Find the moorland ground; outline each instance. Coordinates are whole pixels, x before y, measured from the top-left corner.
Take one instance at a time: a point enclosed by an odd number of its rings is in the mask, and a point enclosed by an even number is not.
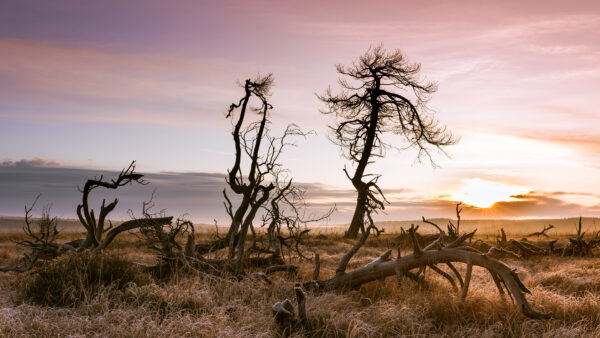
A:
[[[536,309],[553,312],[549,320],[527,319],[510,300],[502,301],[488,273],[475,267],[469,295],[463,303],[445,280],[435,274],[428,274],[425,283],[418,284],[409,279],[387,278],[383,286],[376,282],[365,284],[358,290],[307,295],[308,325],[293,331],[292,336],[400,336],[404,335],[453,336],[600,336],[600,258],[551,257],[502,260],[517,269],[524,283],[533,294],[527,297]],[[148,336],[281,336],[287,332],[273,320],[271,305],[286,298],[294,300],[294,283],[310,280],[314,269],[313,263],[286,256],[292,263],[300,267],[297,274],[279,273],[271,276],[272,284],[252,275],[238,282],[225,281],[217,282],[194,274],[178,273],[168,280],[147,279],[144,283],[130,283],[123,287],[107,284],[85,292],[77,304],[69,306],[38,306],[24,291],[35,282],[35,273],[5,273],[0,276],[0,336],[109,336],[113,337]],[[313,230],[304,248],[308,256],[317,251],[321,258],[320,279],[333,276],[339,260],[355,241],[341,237],[341,227],[331,226]],[[350,263],[350,269],[364,265],[389,249],[396,249],[400,244],[397,231],[404,223],[382,223],[387,232],[378,237],[372,236]],[[105,256],[118,256],[132,262],[153,263],[154,257],[134,232],[117,238],[105,252]],[[18,219],[11,223],[4,219],[0,234],[0,264],[18,258],[21,252],[10,239],[23,237],[16,227]],[[549,235],[564,242],[574,233],[576,221],[571,219],[553,222],[559,225]],[[475,238],[493,242],[499,224],[488,222],[488,229],[484,224],[463,220],[465,231],[475,224],[484,229]],[[504,221],[503,225],[509,236],[514,237],[541,229],[534,221],[524,228],[519,220],[513,228],[511,221]],[[75,225],[63,220],[60,238],[65,239],[82,237]],[[202,225],[196,233],[199,242],[214,239],[213,229]],[[591,231],[597,219],[584,222]]]

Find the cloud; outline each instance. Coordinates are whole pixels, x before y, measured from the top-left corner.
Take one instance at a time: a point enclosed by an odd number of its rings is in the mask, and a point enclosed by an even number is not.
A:
[[[466,207],[465,214],[466,217],[480,218],[513,218],[534,217],[538,218],[571,217],[594,212],[593,208],[589,208],[582,205],[565,201],[553,196],[558,196],[565,195],[564,192],[539,192],[533,191],[526,194],[514,195],[511,197],[517,200],[509,201],[501,201],[496,203],[491,207],[487,209],[481,209],[473,207]],[[586,193],[574,193],[581,195],[586,195]]]
[[[225,179],[226,175],[221,173],[179,172],[145,173],[145,178],[150,184],[146,186],[133,185],[121,188],[118,193],[96,189],[90,197],[97,205],[103,198],[109,199],[118,197],[120,202],[112,216],[116,218],[127,218],[127,210],[130,209],[139,214],[142,201],[147,200],[156,188],[155,202],[157,210],[165,208],[170,215],[188,214],[192,220],[210,223],[216,218],[221,223],[228,223],[228,217],[223,206],[223,190],[226,186]],[[41,194],[40,203],[51,203],[53,212],[62,217],[75,218],[75,207],[80,202],[81,196],[76,187],[82,187],[87,179],[102,176],[109,179],[117,176],[118,172],[114,171],[67,168],[51,165],[41,166],[37,165],[18,165],[14,163],[54,163],[37,159],[28,162],[20,161],[0,166],[0,215],[20,215],[24,205],[31,202],[37,195]],[[296,184],[306,190],[306,198],[311,206],[308,212],[316,215],[324,213],[336,204],[340,212],[335,213],[332,222],[346,222],[354,205],[356,196],[354,190],[337,188],[320,183],[309,183],[297,182]],[[399,196],[411,192],[406,189],[390,189],[383,192],[391,196]],[[229,197],[235,202],[237,201],[235,194],[228,192]]]
[[[39,157],[35,157],[29,160],[23,159],[17,161],[7,160],[0,162],[0,167],[16,167],[20,168],[35,167],[56,167],[60,166],[60,163],[54,160],[49,160]]]
[[[142,202],[148,200],[155,188],[157,211],[164,208],[172,215],[189,214],[190,218],[209,223],[215,218],[225,220],[226,216],[223,208],[221,190],[225,187],[224,175],[212,173],[151,173],[144,176],[150,184],[146,186],[130,185],[120,188],[118,192],[102,189],[95,189],[90,196],[91,205],[99,205],[104,197],[108,200],[118,197],[119,203],[116,210],[110,215],[116,219],[128,219],[127,210],[132,209],[136,214],[140,214]],[[102,170],[68,168],[52,166],[24,166],[10,165],[0,167],[0,215],[21,215],[24,205],[32,202],[37,195],[41,195],[39,206],[46,204],[52,205],[52,213],[60,217],[76,218],[75,209],[82,197],[77,188],[83,186],[87,179],[102,176],[107,180],[116,177],[119,172]]]
[[[585,192],[578,192],[560,191],[556,191],[548,193],[548,195],[553,196],[562,196],[566,195],[583,196],[588,196],[593,197],[600,198],[600,194],[591,193]]]
[[[356,198],[354,189],[341,189],[334,187],[321,183],[296,183],[300,186],[307,191],[307,198],[312,200],[333,199],[350,199],[355,200]],[[386,196],[395,195],[393,196],[413,192],[413,190],[409,189],[382,189]]]
[[[146,174],[145,178],[151,183],[147,186],[133,185],[121,188],[118,192],[96,189],[91,196],[91,205],[99,205],[102,199],[119,198],[119,205],[111,216],[117,219],[126,219],[128,208],[139,214],[143,200],[147,200],[156,188],[156,209],[166,209],[168,214],[178,216],[186,213],[191,220],[210,224],[215,218],[222,224],[228,223],[228,217],[224,209],[222,191],[226,186],[224,173],[200,173],[163,172]],[[30,165],[0,165],[0,215],[20,215],[25,204],[31,203],[37,194],[41,194],[40,206],[44,204],[51,204],[53,213],[60,217],[75,218],[75,207],[80,202],[81,196],[76,186],[82,186],[87,179],[102,175],[107,179],[114,177],[119,173],[113,171],[65,168],[47,164],[53,161],[34,159],[30,161],[22,161]],[[514,201],[498,202],[490,208],[482,209],[464,205],[463,217],[473,219],[510,218],[537,217],[541,218],[560,217],[570,217],[582,215],[597,215],[600,211],[600,204],[589,206],[568,202],[559,198],[566,195],[591,195],[586,193],[559,191],[535,192],[513,196]],[[385,210],[374,217],[378,220],[396,220],[419,219],[423,216],[430,218],[448,217],[453,215],[456,202],[433,198],[425,198],[408,189],[391,189],[385,191],[390,201]],[[308,213],[321,214],[336,204],[338,210],[330,219],[329,223],[348,223],[352,216],[356,195],[352,189],[340,189],[320,183],[304,183],[296,183],[307,190],[306,196],[310,206]],[[237,201],[235,194],[228,194],[233,201]],[[45,166],[33,165],[29,163],[46,164]],[[596,195],[591,197],[600,198]]]
[[[577,118],[577,119],[594,121],[597,117],[598,114],[583,108],[567,106],[547,104],[534,104],[533,107],[541,111],[542,113],[554,115],[560,118],[569,119]]]
[[[596,155],[600,155],[600,134],[581,131],[567,131],[563,130],[559,132],[540,132],[528,131],[530,132],[522,131],[513,131],[513,135],[529,139],[561,145],[590,153]]]
[[[67,47],[43,43],[4,39],[0,39],[0,48],[3,52],[3,61],[0,65],[0,98],[4,101],[0,105],[0,115],[9,118],[26,118],[30,120],[53,121],[136,123],[179,126],[200,125],[210,121],[220,120],[227,103],[238,89],[235,84],[242,70],[239,64],[232,62],[226,63],[217,59],[178,56],[168,54],[122,51],[85,47]]]
[[[600,195],[581,192],[566,192],[562,191],[542,192],[533,191],[529,193],[511,196],[516,200],[495,202],[490,208],[479,208],[463,204],[463,217],[469,219],[490,219],[513,218],[556,218],[573,217],[582,215],[593,216],[600,214],[600,204],[588,206],[563,200],[558,196],[585,196],[600,199]],[[387,209],[387,220],[419,219],[422,215],[428,218],[451,217],[454,213],[454,208],[457,201],[453,201],[438,199],[399,199],[393,201]]]

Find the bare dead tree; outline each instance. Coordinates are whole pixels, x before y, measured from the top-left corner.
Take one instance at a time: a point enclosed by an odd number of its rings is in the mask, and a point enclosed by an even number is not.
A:
[[[434,226],[437,230],[444,234],[443,241],[450,241],[455,240],[459,237],[460,231],[460,227],[462,207],[461,209],[462,202],[458,202],[455,207],[457,220],[455,225],[452,220],[448,220],[447,229],[447,233],[442,231],[441,227],[434,222],[423,217],[422,216],[422,221],[427,224]],[[419,243],[423,244],[424,243],[429,244],[437,239],[437,235],[420,235],[417,233],[416,235]],[[409,240],[411,235],[402,228],[401,228],[402,232],[401,235],[405,240],[408,236]]]
[[[194,239],[195,230],[192,222],[186,220],[185,215],[167,224],[156,222],[150,222],[139,228],[140,234],[149,249],[155,253],[160,261],[167,262],[172,262],[181,259],[185,260],[186,256],[190,257],[195,255],[195,237]],[[153,214],[151,210],[154,206],[153,200],[155,196],[153,192],[149,200],[142,203],[142,214],[145,219],[153,219],[164,215],[164,210]],[[185,236],[187,240],[185,245],[180,244],[181,240],[177,240]],[[130,216],[135,219],[136,218],[130,210]]]
[[[57,228],[58,221],[56,217],[50,217],[50,207],[43,207],[41,218],[35,222],[32,218],[32,212],[39,198],[39,194],[30,207],[25,206],[25,225],[21,228],[28,239],[22,240],[12,240],[19,246],[26,250],[23,256],[14,264],[4,266],[0,266],[0,271],[5,272],[11,271],[22,272],[30,270],[38,260],[45,261],[50,260],[57,257],[63,252],[67,250],[74,250],[74,248],[68,244],[62,244],[56,243],[56,238],[59,232]]]
[[[88,199],[91,192],[95,189],[100,187],[115,190],[126,185],[134,183],[145,185],[148,183],[143,180],[143,175],[135,172],[136,164],[133,160],[130,165],[121,171],[116,179],[105,181],[103,176],[88,180],[80,191],[82,194],[82,203],[78,205],[76,211],[81,224],[85,227],[87,234],[81,245],[77,248],[78,252],[88,249],[92,252],[100,251],[107,247],[115,238],[120,233],[141,227],[150,222],[148,219],[136,219],[124,222],[115,227],[110,222],[108,227],[105,226],[108,214],[113,211],[118,202],[117,198],[112,202],[107,205],[104,198],[97,219],[94,213],[94,209],[90,209]],[[150,221],[165,224],[171,222],[172,217],[163,217],[159,219],[153,219]]]
[[[462,212],[462,208],[459,207],[463,204],[460,202],[456,204],[456,213],[457,221],[455,226],[451,220],[450,219],[447,226],[448,234],[449,237],[454,239],[458,238],[458,237],[460,233],[460,224],[461,218],[460,213]]]
[[[137,266],[159,278],[170,277],[176,271],[193,272],[213,280],[224,281],[226,280],[221,278],[222,266],[215,266],[224,263],[221,261],[212,261],[198,256],[195,247],[195,229],[192,222],[185,219],[185,215],[179,217],[173,222],[155,222],[156,219],[162,219],[164,214],[164,210],[155,213],[150,210],[154,207],[154,191],[149,200],[142,202],[142,211],[143,219],[148,221],[139,228],[139,234],[142,239],[150,250],[156,254],[157,263],[152,265],[139,263],[135,263]],[[130,216],[134,219],[139,219],[129,210]]]
[[[396,259],[391,258],[392,250],[388,250],[378,258],[364,266],[349,272],[347,270],[348,263],[352,257],[363,245],[369,233],[375,227],[371,224],[356,243],[342,258],[334,277],[324,280],[314,280],[303,283],[304,290],[321,291],[347,289],[355,289],[366,283],[376,280],[382,282],[389,276],[407,277],[419,281],[423,279],[427,268],[438,274],[449,282],[455,290],[460,285],[460,300],[464,301],[468,293],[473,267],[477,265],[490,273],[502,298],[507,294],[518,304],[523,314],[532,318],[546,318],[551,314],[538,312],[531,307],[524,294],[531,293],[520,280],[516,271],[493,257],[498,249],[493,247],[486,253],[480,252],[468,245],[467,241],[473,237],[476,231],[459,235],[457,239],[447,244],[443,243],[447,235],[438,227],[439,235],[437,240],[422,248],[417,238],[417,228],[413,225],[408,229],[412,242],[412,253],[404,256],[400,256],[400,249]],[[464,263],[466,267],[466,272],[463,278],[454,264]],[[445,266],[450,271],[445,271],[441,266]]]
[[[562,251],[562,256],[566,256],[593,257],[594,255],[593,250],[599,246],[600,246],[600,231],[596,232],[588,241],[585,240],[585,236],[586,232],[582,231],[582,217],[579,217],[576,236],[569,239],[569,243]]]
[[[549,237],[547,233],[546,232],[554,228],[554,225],[550,224],[548,226],[544,226],[542,230],[538,232],[534,232],[527,235],[524,237],[531,237],[535,236],[539,238],[541,236],[545,237]]]
[[[261,145],[267,126],[268,112],[273,108],[267,99],[273,81],[272,74],[263,77],[258,77],[254,80],[246,80],[244,86],[244,97],[236,104],[232,103],[226,117],[234,121],[234,111],[239,111],[232,134],[235,146],[235,159],[233,167],[228,172],[227,183],[232,191],[241,196],[242,200],[234,212],[230,201],[224,189],[223,194],[229,205],[228,209],[232,222],[226,237],[229,247],[229,259],[234,258],[236,247],[239,247],[238,264],[242,261],[246,234],[259,208],[269,197],[270,192],[274,189],[274,185],[270,184],[263,185],[264,176],[259,167]],[[261,115],[259,122],[250,123],[246,128],[242,129],[250,101],[252,97],[258,98],[260,102],[260,107],[253,110]],[[243,156],[249,154],[250,160],[247,183],[245,182],[241,162]],[[247,140],[244,136],[250,138],[254,136],[254,140]]]
[[[259,211],[270,199],[272,194],[276,187],[273,182],[275,173],[281,171],[281,165],[279,159],[284,149],[293,144],[288,140],[294,136],[307,136],[296,124],[289,124],[282,135],[278,137],[271,136],[269,127],[270,113],[273,107],[269,102],[270,90],[274,79],[270,74],[246,80],[243,86],[244,90],[244,95],[238,102],[231,104],[226,117],[232,121],[233,128],[232,135],[235,147],[234,165],[228,170],[226,181],[231,191],[239,197],[239,202],[234,203],[227,194],[227,190],[223,190],[225,208],[231,219],[231,224],[226,236],[211,243],[204,243],[197,246],[197,254],[203,254],[228,247],[228,256],[236,270],[240,272],[247,254],[245,246],[248,230],[253,231],[253,223]],[[253,120],[249,117],[250,111],[258,115],[258,120]]]
[[[370,49],[349,67],[337,65],[336,69],[343,77],[338,81],[343,90],[334,96],[329,88],[325,94],[319,97],[328,107],[321,113],[335,115],[339,122],[331,127],[333,142],[340,146],[344,157],[352,161],[356,166],[352,177],[344,167],[345,174],[352,183],[357,192],[357,202],[352,220],[345,237],[356,238],[359,231],[364,229],[367,214],[384,208],[387,201],[376,181],[381,176],[366,173],[366,167],[375,158],[384,156],[387,149],[392,147],[381,138],[384,133],[391,132],[402,136],[406,142],[406,148],[415,148],[418,152],[417,160],[427,157],[434,166],[432,150],[457,143],[455,138],[433,118],[427,105],[429,98],[438,88],[434,82],[424,81],[419,77],[420,64],[410,63],[399,49],[389,53],[381,46]]]
[[[582,229],[582,218],[580,217],[576,230],[576,236],[569,239],[569,243],[565,246],[556,239],[552,240],[530,241],[526,237],[539,236],[549,237],[546,232],[555,227],[552,225],[545,226],[541,231],[532,233],[519,240],[513,239],[508,239],[506,234],[502,228],[500,231],[500,235],[496,237],[497,247],[503,249],[505,253],[514,256],[528,258],[526,257],[551,255],[591,257],[594,256],[594,249],[600,246],[600,231],[595,233],[589,240],[585,240],[585,233]]]
[[[82,203],[78,205],[76,210],[80,221],[87,233],[85,238],[73,240],[65,243],[56,243],[56,237],[58,233],[56,218],[50,218],[48,208],[44,209],[36,230],[32,228],[31,212],[36,202],[29,208],[25,207],[25,223],[23,230],[29,239],[15,242],[19,245],[28,248],[29,252],[25,254],[16,266],[0,267],[0,271],[12,271],[23,272],[32,269],[38,260],[46,260],[54,258],[68,251],[79,253],[86,251],[93,252],[102,252],[120,233],[140,228],[170,224],[173,217],[150,217],[125,221],[115,226],[108,220],[109,226],[105,226],[109,213],[114,210],[118,202],[118,198],[107,205],[104,199],[97,219],[93,210],[89,206],[88,200],[90,192],[99,187],[110,189],[116,189],[134,182],[142,184],[147,184],[143,180],[143,175],[135,172],[135,160],[128,167],[122,170],[116,179],[105,181],[102,176],[88,180],[81,191],[82,195]]]
[[[208,267],[212,267],[207,263],[195,259],[194,236],[194,227],[191,222],[179,217],[176,221],[166,224],[161,224],[157,222],[151,222],[140,228],[140,233],[148,248],[156,254],[158,264],[154,265],[147,265],[139,264],[137,265],[160,276],[168,275],[172,272],[182,267],[198,270],[197,266],[200,265],[199,270],[203,272]],[[181,237],[187,238],[183,246]],[[214,272],[219,272],[215,267]]]
[[[263,216],[263,225],[267,227],[267,233],[268,247],[274,255],[282,255],[284,247],[294,253],[301,259],[310,260],[303,252],[301,248],[303,236],[307,236],[310,230],[306,227],[310,223],[319,222],[330,217],[335,210],[334,206],[321,215],[313,215],[307,214],[308,205],[305,199],[305,191],[298,186],[294,185],[291,180],[281,180],[281,171],[275,175],[275,183],[276,189],[275,194],[268,205],[264,205],[265,213]]]
[[[291,180],[284,185],[282,185],[276,180],[275,182],[277,189],[275,196],[270,200],[270,207],[266,208],[266,212],[263,217],[263,224],[267,225],[267,232],[268,248],[272,251],[273,255],[281,256],[282,248],[281,250],[282,243],[278,242],[282,239],[281,234],[281,227],[282,223],[295,224],[294,219],[290,219],[284,215],[282,213],[280,206],[281,200],[285,201],[288,196],[295,196],[298,192],[296,188],[292,184]],[[295,205],[291,204],[295,211]]]
[[[539,238],[540,236],[549,237],[546,232],[554,227],[553,225],[544,226],[542,231],[530,233],[520,240],[512,239],[508,240],[506,234],[502,228],[501,231],[501,236],[497,238],[498,248],[503,249],[499,254],[507,255],[520,258],[525,258],[535,256],[544,256],[553,254],[556,251],[555,246],[557,240],[545,241],[539,241],[531,242],[526,238],[535,236]]]
[[[496,236],[496,257],[507,256],[517,258],[525,258],[535,256],[543,256],[553,254],[555,241],[545,241],[531,242],[524,238],[520,240],[512,239],[510,240],[502,227],[498,236]]]

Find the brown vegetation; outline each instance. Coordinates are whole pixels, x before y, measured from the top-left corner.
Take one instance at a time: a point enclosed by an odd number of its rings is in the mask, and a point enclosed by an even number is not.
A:
[[[131,284],[140,285],[148,284],[151,280],[150,276],[144,274],[125,257],[113,255],[101,255],[92,253],[63,256],[43,266],[22,286],[18,289],[20,300],[44,306],[73,306],[79,304],[87,299],[96,297],[101,288],[109,288],[113,290],[123,290]]]
[[[600,298],[599,259],[549,256],[506,261],[510,266],[518,269],[523,282],[532,291],[531,302],[538,310],[554,313],[547,321],[531,320],[520,314],[520,310],[508,300],[503,301],[495,290],[494,281],[484,269],[473,268],[469,297],[462,303],[444,278],[434,274],[422,283],[417,283],[406,277],[401,277],[401,284],[391,278],[380,284],[375,281],[348,292],[306,293],[307,325],[294,331],[292,335],[363,336],[409,335],[454,336],[537,336],[542,335],[575,336],[600,334]],[[216,281],[199,275],[178,273],[169,280],[127,285],[120,291],[114,285],[100,286],[75,306],[67,308],[45,307],[24,302],[18,291],[24,282],[30,283],[34,276],[12,273],[3,275],[1,282],[0,336],[32,335],[53,337],[69,335],[134,336],[202,335],[207,336],[279,336],[285,329],[273,321],[271,306],[282,299],[295,299],[294,284],[299,280],[312,280],[314,269],[313,263],[296,259],[292,261],[299,266],[297,275],[280,272],[268,277],[274,282],[270,285],[254,274],[238,282]],[[320,254],[320,278],[329,278],[334,276],[342,255],[352,247],[352,241],[342,239],[339,234],[313,236],[308,242],[311,248]],[[394,239],[398,234],[384,234],[377,238],[370,238],[349,264],[349,269],[355,269],[377,258],[381,252],[395,248]],[[107,254],[115,253],[131,261],[153,261],[153,253],[133,246],[139,239],[134,235],[124,234],[107,249]],[[197,242],[209,240],[212,234],[196,232]],[[3,251],[14,252],[14,245],[2,242]],[[410,247],[400,250],[403,256],[411,252]],[[456,267],[462,273],[466,272],[463,266]]]

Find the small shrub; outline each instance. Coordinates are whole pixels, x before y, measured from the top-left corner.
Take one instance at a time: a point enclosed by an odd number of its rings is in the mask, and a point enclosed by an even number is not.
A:
[[[101,288],[107,287],[119,290],[123,290],[130,283],[141,285],[149,283],[151,278],[130,262],[123,258],[118,256],[94,254],[79,254],[64,256],[50,262],[39,269],[26,284],[21,295],[22,300],[45,306],[74,306],[87,299],[94,297]]]

